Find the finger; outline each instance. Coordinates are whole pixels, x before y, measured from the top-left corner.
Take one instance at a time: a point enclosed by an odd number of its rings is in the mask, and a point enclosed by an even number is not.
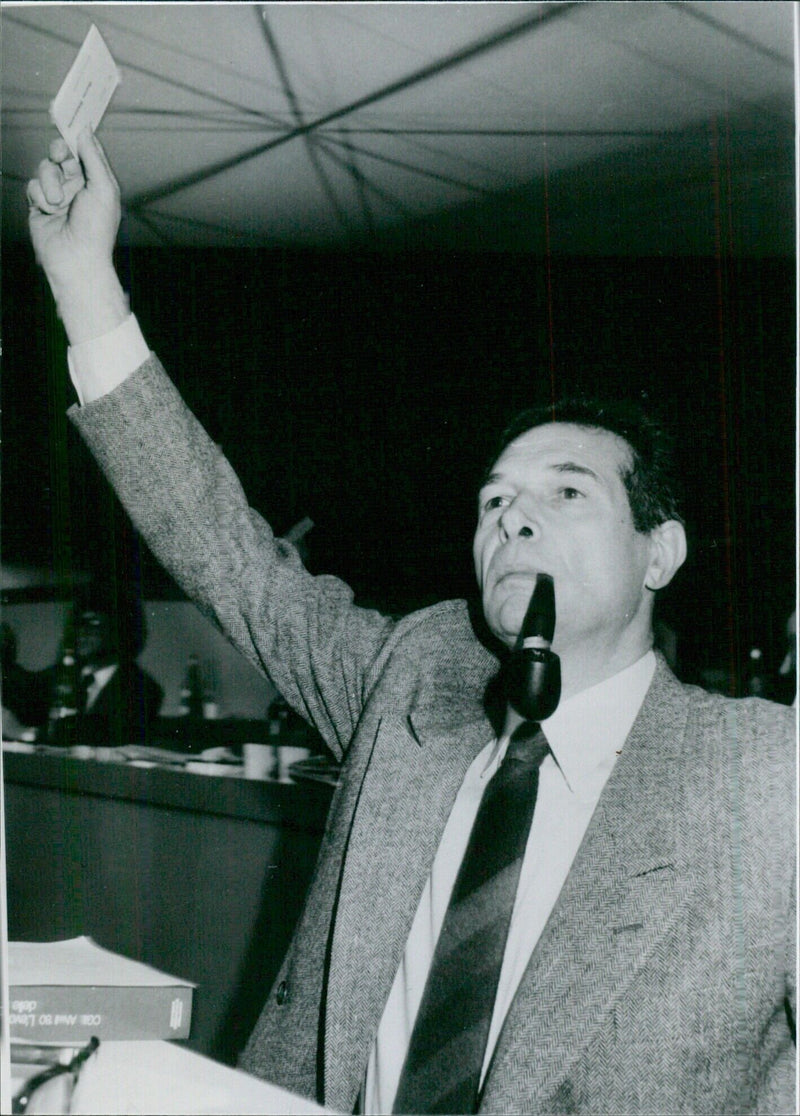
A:
[[[61,206],[51,204],[45,196],[40,180],[37,178],[29,181],[26,192],[29,207],[32,212],[39,211],[46,214],[51,214],[58,211]]]
[[[78,190],[85,185],[86,181],[80,162],[75,158],[71,158],[62,163],[59,169],[60,173],[59,181],[61,182],[63,192],[65,196],[69,194],[70,199],[78,192],[74,187],[74,183],[78,183]]]
[[[60,204],[63,197],[62,181],[63,177],[59,166],[46,158],[40,162],[37,171],[37,175],[47,202],[54,205]]]
[[[38,166],[38,181],[41,187],[41,193],[49,206],[59,206],[63,200],[62,175],[59,167],[48,160],[43,160]]]
[[[113,189],[117,189],[117,182],[103,149],[92,132],[88,127],[83,131],[78,139],[78,155],[85,171],[88,184],[92,186],[109,186]]]
[[[71,204],[73,200],[86,184],[82,173],[76,176],[66,179],[63,186],[63,198],[60,208],[68,208]]]
[[[71,152],[69,147],[63,137],[59,136],[51,141],[49,148],[49,156],[52,161],[56,163],[61,164],[71,156]]]

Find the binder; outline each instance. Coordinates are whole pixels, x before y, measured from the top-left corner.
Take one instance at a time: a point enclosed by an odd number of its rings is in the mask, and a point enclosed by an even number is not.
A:
[[[26,1040],[33,1042],[80,1045],[95,1035],[102,1040],[186,1039],[190,1032],[194,984],[99,947],[90,937],[83,936],[73,939],[45,943],[8,942],[9,1028],[11,1041]]]

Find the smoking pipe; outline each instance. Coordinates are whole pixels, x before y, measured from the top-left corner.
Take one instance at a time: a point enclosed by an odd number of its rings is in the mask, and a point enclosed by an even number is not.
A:
[[[557,708],[561,689],[560,661],[558,656],[550,650],[555,628],[555,599],[553,578],[547,574],[539,573],[515,646],[505,664],[506,696],[511,706],[527,720],[540,721],[550,716]]]

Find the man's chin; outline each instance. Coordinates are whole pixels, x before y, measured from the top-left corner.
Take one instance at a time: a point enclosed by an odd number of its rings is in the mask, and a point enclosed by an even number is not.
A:
[[[485,608],[485,612],[488,624],[495,636],[511,647],[515,643],[524,619],[530,599],[530,589],[527,593],[521,592],[509,593],[498,605]]]

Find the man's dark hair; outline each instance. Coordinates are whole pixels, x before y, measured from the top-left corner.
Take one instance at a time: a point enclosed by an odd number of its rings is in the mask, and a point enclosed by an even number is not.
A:
[[[620,472],[627,493],[635,529],[645,534],[662,523],[672,519],[684,522],[680,507],[679,485],[673,455],[673,441],[665,425],[658,417],[648,414],[639,404],[632,401],[608,400],[578,396],[563,398],[555,402],[523,410],[514,416],[504,430],[483,479],[489,476],[495,463],[510,443],[531,429],[552,423],[564,423],[611,432],[626,442],[631,452],[630,464]]]

